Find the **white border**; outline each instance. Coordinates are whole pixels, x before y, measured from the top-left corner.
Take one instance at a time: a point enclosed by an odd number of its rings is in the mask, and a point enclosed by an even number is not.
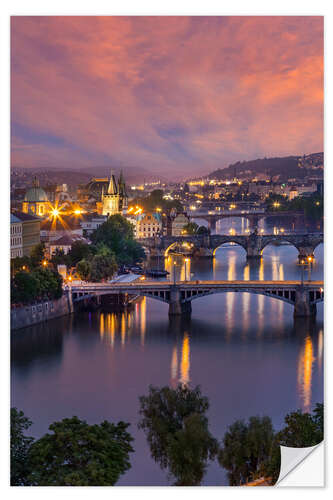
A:
[[[265,496],[268,492],[267,488],[232,488],[228,487],[184,488],[124,487],[115,488],[111,491],[107,488],[47,488],[11,488],[7,487],[9,464],[9,351],[9,295],[8,291],[9,275],[9,160],[9,19],[9,15],[174,15],[325,15],[325,166],[326,170],[325,185],[325,276],[326,280],[325,337],[326,359],[332,356],[328,353],[330,329],[330,319],[327,306],[330,301],[329,285],[333,278],[330,254],[332,232],[330,219],[333,215],[333,197],[330,192],[333,187],[329,134],[330,89],[332,88],[332,45],[333,29],[331,11],[332,0],[280,0],[276,2],[240,0],[236,2],[183,0],[170,0],[164,3],[150,0],[124,0],[120,2],[95,0],[92,2],[60,0],[54,3],[37,0],[24,1],[13,0],[3,2],[1,6],[0,44],[1,58],[1,146],[0,150],[1,158],[1,231],[2,241],[7,243],[0,245],[2,270],[1,277],[2,284],[1,289],[2,319],[0,359],[1,373],[1,449],[0,486],[4,498],[42,498],[46,495],[51,498],[89,498],[93,495],[121,498],[130,495],[154,500],[157,494],[161,500],[170,496],[186,497],[191,496],[191,500],[203,495],[219,498],[230,495]],[[326,474],[328,487],[324,489],[298,488],[297,492],[305,499],[313,496],[327,494],[331,488]],[[297,491],[280,490],[276,488],[270,488],[270,496],[282,493],[294,495]],[[325,367],[326,387],[332,379],[332,371],[326,362]],[[326,471],[331,470],[330,454],[326,451]],[[325,441],[329,442],[329,425],[326,417]],[[326,391],[325,404],[326,415],[329,414],[328,390]]]

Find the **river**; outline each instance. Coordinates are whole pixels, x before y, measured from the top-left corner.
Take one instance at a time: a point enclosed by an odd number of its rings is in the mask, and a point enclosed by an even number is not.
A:
[[[167,304],[144,298],[134,306],[132,311],[122,313],[98,312],[77,314],[13,332],[12,338],[11,389],[12,405],[24,411],[34,422],[30,433],[37,438],[46,432],[50,422],[75,415],[94,424],[106,419],[113,421],[123,420],[131,423],[130,430],[135,439],[134,444],[135,453],[131,455],[132,468],[119,480],[118,485],[170,485],[166,472],[161,470],[150,457],[150,453],[143,431],[137,429],[139,404],[138,397],[147,393],[149,384],[175,386],[180,382],[194,386],[198,384],[211,403],[208,413],[210,430],[221,441],[228,425],[241,418],[246,419],[253,415],[270,415],[276,429],[280,428],[287,412],[300,408],[305,411],[311,410],[316,402],[323,402],[323,305],[319,303],[316,320],[294,320],[292,306],[276,299],[244,293],[225,293],[201,298],[192,302],[192,319],[175,318],[169,321]],[[261,262],[247,262],[244,249],[235,245],[226,245],[217,250],[214,260],[193,260],[185,264],[183,256],[170,256],[165,263],[173,280],[174,261],[178,278],[184,279],[185,274],[193,279],[270,279],[277,280],[300,279],[300,268],[297,261],[297,250],[290,245],[266,246]],[[226,472],[215,462],[209,465],[203,485],[227,485]],[[316,249],[311,279],[323,279],[323,244]],[[218,232],[245,231],[244,221],[236,220],[218,225]],[[263,225],[264,232],[273,232],[277,228]]]

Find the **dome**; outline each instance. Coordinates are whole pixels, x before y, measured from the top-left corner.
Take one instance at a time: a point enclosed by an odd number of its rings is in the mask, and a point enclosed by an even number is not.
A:
[[[45,192],[42,188],[38,187],[31,187],[26,193],[24,199],[25,202],[47,202],[48,200],[47,196]]]

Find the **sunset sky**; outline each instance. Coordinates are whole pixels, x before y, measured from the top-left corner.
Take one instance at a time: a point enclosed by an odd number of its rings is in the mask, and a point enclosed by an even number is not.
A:
[[[323,150],[323,18],[319,17],[13,17],[11,24],[11,84],[12,166],[73,168],[95,166],[141,166],[156,175],[171,177],[198,175],[240,160],[272,156],[318,152]]]

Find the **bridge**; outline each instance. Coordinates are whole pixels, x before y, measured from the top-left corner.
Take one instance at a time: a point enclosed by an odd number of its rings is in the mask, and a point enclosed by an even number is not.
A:
[[[208,228],[212,231],[216,231],[216,225],[217,221],[226,218],[236,217],[245,218],[249,220],[250,226],[253,229],[258,226],[259,220],[269,217],[292,217],[296,219],[304,218],[304,211],[280,211],[268,212],[264,210],[232,210],[217,212],[212,210],[207,212],[197,211],[188,211],[188,216],[192,219],[202,219],[208,222]]]
[[[166,281],[143,281],[139,280],[131,283],[118,282],[114,283],[86,283],[79,285],[72,285],[67,289],[73,303],[104,295],[121,295],[126,303],[131,296],[145,296],[169,304],[169,315],[191,314],[191,302],[196,299],[213,294],[231,292],[241,292],[264,295],[294,305],[294,317],[315,316],[317,303],[324,300],[323,281],[310,281],[304,282],[294,281],[184,281],[173,283]]]
[[[255,231],[249,235],[212,235],[160,236],[138,239],[141,245],[146,248],[152,256],[167,256],[169,251],[178,244],[190,244],[193,250],[195,256],[208,257],[213,257],[217,249],[222,245],[226,243],[235,243],[245,249],[247,258],[260,258],[265,247],[271,243],[282,243],[286,242],[294,246],[299,251],[299,259],[301,260],[310,256],[313,258],[315,248],[321,243],[323,243],[323,233],[290,234],[268,235],[262,235]]]

